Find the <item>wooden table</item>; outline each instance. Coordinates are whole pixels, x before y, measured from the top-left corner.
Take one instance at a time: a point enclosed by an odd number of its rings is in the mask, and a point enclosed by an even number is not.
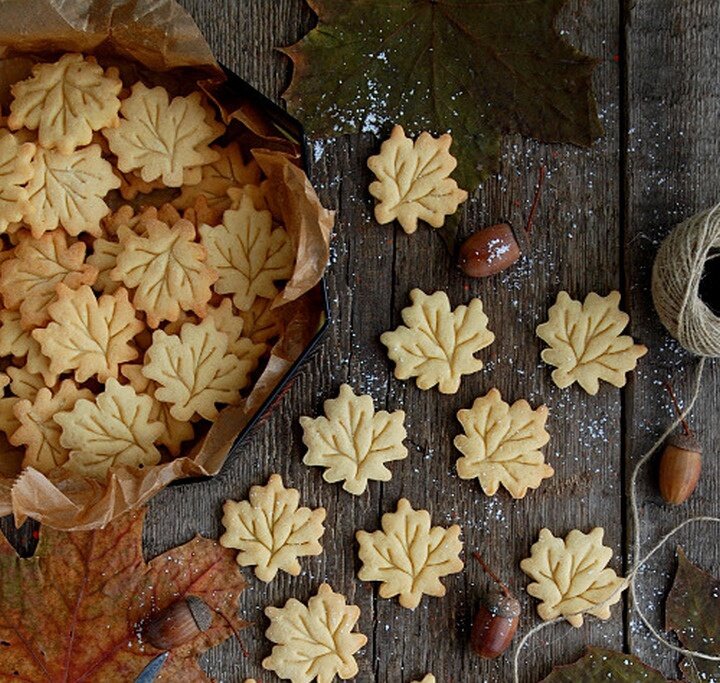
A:
[[[671,225],[718,200],[720,193],[720,83],[718,49],[719,6],[711,0],[642,0],[622,12],[618,0],[572,0],[559,20],[569,39],[600,62],[594,81],[606,135],[590,150],[544,145],[515,136],[506,139],[501,172],[475,192],[465,211],[462,234],[504,218],[521,225],[528,212],[541,162],[549,170],[528,254],[515,268],[490,280],[470,281],[458,274],[441,240],[426,227],[412,235],[373,223],[365,159],[379,148],[378,137],[360,135],[309,145],[310,174],[324,204],[339,211],[328,282],[334,323],[323,344],[270,419],[260,426],[213,481],[168,489],[152,501],[144,535],[149,558],[188,539],[197,532],[218,538],[223,499],[244,499],[250,486],[277,472],[302,492],[304,503],[328,508],[323,556],[303,560],[303,573],[297,579],[282,573],[268,586],[251,576],[241,599],[241,612],[253,624],[241,634],[250,657],[232,640],[205,655],[204,664],[211,676],[228,683],[252,676],[265,683],[276,679],[259,666],[271,647],[262,635],[268,623],[261,610],[295,596],[304,601],[324,579],[363,609],[359,628],[370,638],[359,658],[359,681],[408,683],[432,670],[440,683],[474,681],[505,682],[511,678],[510,656],[483,663],[470,654],[466,642],[478,598],[490,583],[470,558],[463,574],[447,578],[448,596],[424,601],[414,612],[377,597],[377,587],[357,581],[355,530],[377,528],[381,516],[402,496],[431,511],[435,523],[461,524],[467,557],[477,549],[522,599],[524,632],[537,622],[536,601],[525,594],[526,579],[518,567],[543,526],[560,535],[601,525],[616,556],[611,565],[621,573],[629,564],[631,533],[627,496],[629,474],[639,455],[673,417],[661,383],[671,379],[680,397],[687,398],[697,362],[671,340],[657,321],[649,295],[649,274],[656,247]],[[459,431],[454,412],[496,385],[506,397],[549,405],[552,439],[545,452],[557,474],[520,502],[503,493],[488,499],[475,482],[458,480],[452,438]],[[446,396],[395,380],[378,336],[397,325],[411,288],[446,291],[454,305],[481,296],[498,340],[481,355],[489,361],[485,370],[464,380],[457,395]],[[605,385],[591,398],[575,386],[562,392],[553,386],[534,331],[561,288],[580,298],[593,291],[621,290],[634,337],[651,348],[623,391]],[[393,481],[372,484],[367,494],[356,498],[323,481],[320,469],[304,467],[299,415],[317,415],[342,382],[373,395],[379,408],[406,410],[410,457],[392,465]],[[289,80],[289,62],[273,48],[297,41],[314,23],[303,0],[185,0],[218,58],[276,102]],[[535,639],[522,659],[522,682],[536,682],[550,671],[552,664],[573,661],[587,644],[630,650],[674,678],[676,658],[662,650],[633,619],[625,599],[606,623],[589,617],[581,630],[558,624]],[[657,495],[655,460],[640,478],[644,543],[649,545],[686,515],[720,513],[717,458],[718,365],[710,365],[692,421],[706,447],[705,473],[689,505],[669,510]],[[639,598],[661,626],[661,601],[674,569],[673,548],[668,547],[640,578]],[[720,553],[716,529],[695,528],[677,537],[692,559],[717,573]],[[13,536],[26,553],[31,543],[28,528]]]

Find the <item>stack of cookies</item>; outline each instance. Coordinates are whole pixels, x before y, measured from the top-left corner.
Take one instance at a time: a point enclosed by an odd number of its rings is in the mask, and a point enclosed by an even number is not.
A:
[[[60,468],[102,480],[117,466],[145,467],[176,457],[187,450],[224,405],[236,405],[250,389],[282,328],[271,303],[294,270],[296,251],[280,219],[267,207],[267,183],[251,154],[232,141],[215,110],[200,92],[174,97],[165,87],[122,82],[117,71],[81,54],[66,54],[53,63],[37,64],[28,78],[13,85],[10,113],[0,129],[0,382],[5,393],[0,400],[0,428],[11,445],[22,450],[22,465],[48,474]]]

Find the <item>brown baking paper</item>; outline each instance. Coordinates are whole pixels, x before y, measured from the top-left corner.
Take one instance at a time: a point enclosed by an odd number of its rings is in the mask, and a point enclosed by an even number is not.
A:
[[[327,264],[334,213],[323,209],[305,173],[298,165],[302,150],[292,136],[262,119],[262,108],[247,96],[239,97],[225,81],[208,45],[191,17],[173,0],[3,0],[0,9],[0,103],[7,104],[10,84],[25,77],[36,60],[59,52],[80,51],[97,55],[98,59],[118,64],[124,77],[135,76],[157,83],[172,83],[177,87],[199,84],[217,104],[226,122],[233,120],[240,124],[239,140],[253,140],[253,153],[270,183],[274,219],[285,225],[297,252],[295,272],[273,304],[284,331],[250,394],[237,406],[224,408],[206,434],[181,458],[142,469],[123,467],[110,474],[105,482],[86,478],[60,470],[47,476],[29,467],[18,475],[18,452],[5,441],[0,442],[0,515],[13,514],[19,526],[28,516],[59,529],[88,529],[103,526],[127,510],[138,507],[171,482],[181,478],[216,475],[224,463],[235,440],[310,343],[324,320],[324,306],[317,286]]]

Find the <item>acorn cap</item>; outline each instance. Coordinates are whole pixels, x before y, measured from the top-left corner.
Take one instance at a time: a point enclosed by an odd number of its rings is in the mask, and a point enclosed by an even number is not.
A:
[[[520,602],[514,596],[508,595],[497,589],[494,588],[489,590],[485,597],[484,602],[488,611],[494,616],[511,619],[519,616],[521,612]]]
[[[684,450],[689,452],[702,453],[702,449],[696,438],[692,435],[681,432],[671,435],[668,439],[667,444],[679,449]]]
[[[141,637],[159,650],[170,650],[184,644],[210,628],[213,618],[213,610],[199,597],[190,595],[173,603],[150,617],[141,627]]]

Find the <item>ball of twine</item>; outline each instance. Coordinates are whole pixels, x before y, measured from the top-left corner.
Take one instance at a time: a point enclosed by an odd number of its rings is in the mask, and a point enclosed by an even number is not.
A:
[[[699,288],[706,262],[711,258],[709,251],[720,248],[720,203],[712,208],[696,215],[675,227],[661,245],[653,267],[652,278],[652,294],[656,310],[663,324],[685,349],[701,357],[720,357],[720,320],[699,297]]]

